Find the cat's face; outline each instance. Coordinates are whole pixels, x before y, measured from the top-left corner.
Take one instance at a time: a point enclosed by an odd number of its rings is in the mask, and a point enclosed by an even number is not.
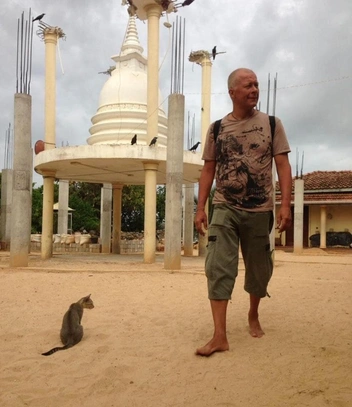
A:
[[[82,298],[80,301],[84,309],[85,308],[90,309],[94,308],[94,304],[91,298],[90,299],[91,294],[90,294],[87,296]]]

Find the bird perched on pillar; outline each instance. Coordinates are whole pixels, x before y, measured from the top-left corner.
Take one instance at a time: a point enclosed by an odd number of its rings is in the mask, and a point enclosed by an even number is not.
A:
[[[137,134],[136,134],[132,137],[131,141],[131,145],[133,145],[137,143]]]
[[[212,55],[214,61],[217,53],[216,48],[216,47],[215,45],[212,50]]]
[[[190,148],[189,151],[191,151],[195,153],[195,152],[200,144],[202,143],[200,142],[198,142]]]
[[[39,15],[33,19],[32,18],[32,22],[36,21],[40,21],[45,15],[45,13],[43,13]]]
[[[153,137],[153,138],[150,143],[149,146],[152,146],[156,144],[158,137]]]

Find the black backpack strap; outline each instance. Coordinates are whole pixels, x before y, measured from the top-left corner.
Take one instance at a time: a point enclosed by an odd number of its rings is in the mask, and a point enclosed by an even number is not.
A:
[[[271,126],[271,131],[272,141],[274,138],[276,125],[276,121],[275,116],[269,116],[270,128]]]
[[[216,142],[218,136],[220,131],[221,121],[223,119],[220,119],[216,121],[215,120],[213,130],[214,138],[214,142]]]

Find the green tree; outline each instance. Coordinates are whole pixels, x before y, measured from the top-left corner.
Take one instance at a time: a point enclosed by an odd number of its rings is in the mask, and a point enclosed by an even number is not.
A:
[[[69,183],[69,206],[74,210],[72,218],[72,223],[73,231],[77,231],[83,229],[89,231],[93,230],[98,233],[100,229],[100,211],[101,189],[102,185],[82,182],[74,182]]]
[[[122,192],[122,210],[121,229],[126,232],[131,231],[140,231],[144,230],[144,208],[145,194],[143,185],[124,185]]]

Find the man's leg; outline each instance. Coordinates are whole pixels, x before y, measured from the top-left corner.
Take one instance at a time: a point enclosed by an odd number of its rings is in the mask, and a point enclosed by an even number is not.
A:
[[[259,315],[258,311],[259,305],[261,298],[256,296],[252,294],[250,294],[250,307],[248,315],[249,331],[252,337],[256,337],[259,338],[263,336],[264,335],[264,331],[263,331],[259,322]]]
[[[227,310],[228,300],[210,300],[211,307],[214,324],[214,331],[213,338],[204,346],[196,350],[197,355],[205,356],[209,356],[215,352],[225,351],[229,350],[229,345],[227,340],[226,331],[226,316]]]

